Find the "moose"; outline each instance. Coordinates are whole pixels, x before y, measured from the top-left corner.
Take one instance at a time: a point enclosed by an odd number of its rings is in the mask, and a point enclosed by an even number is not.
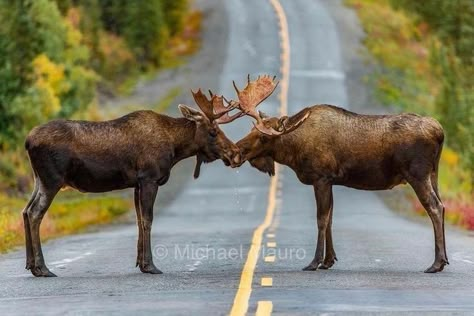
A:
[[[114,120],[98,122],[65,120],[55,120],[35,128],[27,136],[25,145],[33,171],[35,183],[33,193],[23,212],[26,248],[26,268],[35,276],[52,277],[56,276],[46,267],[41,247],[39,230],[42,219],[59,190],[64,187],[71,187],[82,192],[103,192],[134,187],[134,198],[138,229],[137,258],[136,264],[143,273],[158,274],[162,273],[153,263],[151,247],[151,230],[153,218],[153,207],[159,186],[163,185],[168,181],[172,167],[179,161],[195,155],[197,159],[194,177],[198,178],[201,164],[220,159],[227,165],[233,166],[239,162],[239,149],[225,135],[218,126],[236,119],[228,114],[233,108],[224,105],[222,96],[215,95],[210,91],[210,100],[199,90],[192,93],[200,111],[185,105],[178,105],[183,117],[175,118],[145,110],[134,112]]]
[[[304,184],[313,186],[316,201],[318,233],[314,258],[304,270],[329,269],[337,260],[333,245],[331,229],[333,209],[332,185],[339,185],[364,190],[381,190],[390,189],[400,184],[410,184],[433,223],[435,242],[435,262],[424,272],[429,273],[441,272],[448,262],[445,244],[444,221],[444,206],[441,200],[437,183],[438,165],[443,145],[444,135],[442,127],[435,119],[414,114],[384,115],[360,115],[332,105],[317,105],[308,107],[292,116],[268,117],[255,108],[272,93],[278,84],[274,78],[264,77],[251,82],[249,77],[247,86],[241,91],[234,85],[239,100],[230,102],[241,111],[241,115],[247,115],[255,119],[254,128],[236,144],[241,149],[240,165],[247,161],[255,168],[271,176],[275,174],[274,162],[288,166],[295,172],[299,180]]]

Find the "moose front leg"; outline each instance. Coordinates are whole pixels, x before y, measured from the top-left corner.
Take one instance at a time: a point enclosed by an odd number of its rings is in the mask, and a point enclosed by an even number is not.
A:
[[[139,183],[139,198],[141,218],[142,242],[143,251],[141,255],[141,262],[139,263],[140,269],[143,273],[159,274],[163,273],[154,266],[151,245],[151,231],[153,219],[153,208],[158,189],[158,185],[155,180]]]
[[[329,221],[326,230],[326,244],[325,255],[323,263],[319,266],[319,269],[328,269],[334,265],[335,261],[337,261],[337,259],[333,244],[332,235],[332,229],[333,207],[333,196],[332,189],[330,193],[331,197],[330,202]]]
[[[329,222],[331,206],[332,187],[329,183],[323,182],[319,182],[314,185],[314,189],[316,201],[317,209],[317,220],[318,232],[317,245],[314,258],[310,264],[302,270],[308,271],[312,271],[316,270],[323,261],[324,251],[324,246],[326,234],[326,230],[328,226]]]

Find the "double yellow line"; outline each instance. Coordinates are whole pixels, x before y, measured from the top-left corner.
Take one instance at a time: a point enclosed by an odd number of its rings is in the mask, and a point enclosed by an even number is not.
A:
[[[252,285],[255,269],[262,244],[263,234],[272,223],[275,213],[277,186],[279,179],[279,165],[275,165],[275,176],[271,178],[268,196],[268,204],[264,220],[254,231],[248,255],[242,271],[239,285],[230,314],[231,316],[244,315],[248,312],[249,301],[252,290]],[[279,0],[269,0],[275,11],[279,24],[279,31],[281,51],[280,60],[281,58],[281,68],[280,93],[279,97],[280,101],[280,115],[286,115],[288,106],[289,75],[290,71],[290,47],[288,25],[285,13]],[[263,314],[270,315],[272,310],[272,302],[265,302],[259,305],[259,311]]]

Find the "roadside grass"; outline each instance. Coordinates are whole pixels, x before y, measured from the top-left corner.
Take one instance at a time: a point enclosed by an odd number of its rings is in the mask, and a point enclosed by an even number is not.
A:
[[[426,23],[418,22],[415,17],[404,11],[392,9],[388,0],[346,0],[346,4],[355,9],[366,33],[364,43],[370,53],[375,59],[374,72],[367,80],[369,85],[374,87],[376,96],[382,103],[394,108],[432,116],[439,119],[436,109],[436,98],[442,88],[442,78],[431,60],[433,50],[438,50],[441,44],[437,37],[430,30]],[[462,165],[460,154],[445,145],[441,158],[439,170],[439,179],[440,193],[446,208],[446,219],[451,223],[473,230],[474,226],[474,197],[470,172]],[[416,213],[426,215],[425,211],[418,201],[412,190],[408,190],[414,209]]]
[[[92,225],[104,224],[109,223],[119,218],[131,208],[131,202],[124,199],[124,197],[116,194],[111,194],[96,196],[90,194],[84,195],[74,192],[60,192],[49,209],[44,218],[41,227],[41,234],[42,240],[46,240],[56,237],[84,231]],[[22,211],[28,201],[28,198],[10,197],[0,193],[0,252],[5,252],[17,246],[24,244],[24,228],[23,224]]]

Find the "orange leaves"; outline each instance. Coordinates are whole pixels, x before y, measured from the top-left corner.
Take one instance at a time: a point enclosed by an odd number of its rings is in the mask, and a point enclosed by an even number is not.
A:
[[[100,31],[99,40],[98,51],[101,62],[100,66],[101,70],[100,72],[105,78],[117,81],[117,79],[127,74],[135,64],[135,58],[133,54],[123,38],[105,31]]]

